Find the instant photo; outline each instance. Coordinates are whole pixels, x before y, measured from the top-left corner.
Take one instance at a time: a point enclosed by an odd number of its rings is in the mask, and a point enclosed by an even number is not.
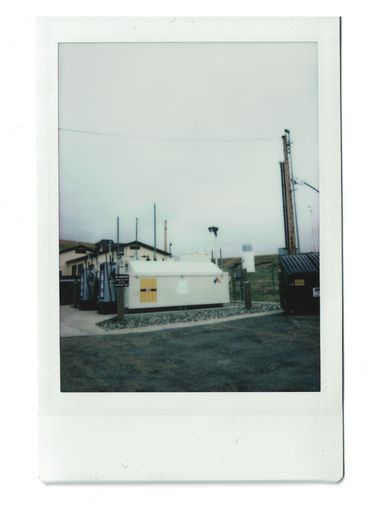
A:
[[[55,448],[43,439],[40,456],[45,480],[339,480],[342,471],[341,412],[341,194],[339,90],[339,20],[334,18],[224,19],[174,19],[140,20],[115,18],[82,22],[40,20],[40,49],[40,155],[41,195],[50,197],[39,206],[49,213],[40,220],[41,241],[48,245],[49,275],[39,283],[49,297],[41,312],[41,408],[50,410],[42,422],[44,436],[58,435]],[[189,473],[185,447],[200,457],[197,470]],[[105,444],[90,452],[83,436]],[[91,452],[97,463],[85,469],[82,465]],[[259,451],[267,446],[271,461],[259,458]],[[75,462],[66,453],[71,447],[77,452]],[[49,225],[46,239],[41,221]],[[102,436],[111,430],[107,445]],[[166,452],[157,459],[159,447]]]

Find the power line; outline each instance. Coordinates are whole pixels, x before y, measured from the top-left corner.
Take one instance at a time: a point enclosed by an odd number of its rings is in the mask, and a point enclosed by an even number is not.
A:
[[[263,140],[279,140],[279,136],[269,137],[247,138],[186,138],[164,137],[145,136],[129,135],[118,133],[84,130],[65,128],[59,128],[59,131],[66,132],[81,134],[86,134],[100,136],[117,137],[119,138],[132,139],[154,141],[182,142],[223,142],[227,143],[238,142],[265,141]]]

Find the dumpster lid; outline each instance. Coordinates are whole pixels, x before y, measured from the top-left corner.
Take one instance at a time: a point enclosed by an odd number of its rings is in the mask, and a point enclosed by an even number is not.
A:
[[[319,272],[319,253],[306,253],[308,254],[286,255],[280,255],[279,258],[280,265],[285,272],[289,274],[296,273],[315,273]]]

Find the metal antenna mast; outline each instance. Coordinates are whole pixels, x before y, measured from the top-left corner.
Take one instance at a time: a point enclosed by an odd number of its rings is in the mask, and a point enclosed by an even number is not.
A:
[[[167,220],[165,220],[164,223],[164,251],[168,252],[167,251]]]
[[[154,260],[156,260],[156,203],[154,203]]]
[[[136,261],[138,258],[138,243],[137,245],[138,237],[138,218],[135,218],[135,255]]]
[[[117,250],[116,248],[117,254],[117,258],[119,261],[121,257],[120,244],[120,227],[119,216],[117,216]]]

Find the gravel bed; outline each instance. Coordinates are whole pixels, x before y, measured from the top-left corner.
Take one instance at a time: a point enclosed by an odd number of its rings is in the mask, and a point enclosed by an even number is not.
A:
[[[116,317],[96,323],[97,325],[107,331],[121,329],[144,327],[156,325],[162,325],[181,322],[192,322],[208,320],[246,314],[250,314],[262,312],[276,311],[280,309],[279,304],[267,302],[254,302],[250,310],[245,309],[244,304],[239,302],[227,304],[222,307],[200,309],[180,310],[126,314],[124,321],[118,321]]]

